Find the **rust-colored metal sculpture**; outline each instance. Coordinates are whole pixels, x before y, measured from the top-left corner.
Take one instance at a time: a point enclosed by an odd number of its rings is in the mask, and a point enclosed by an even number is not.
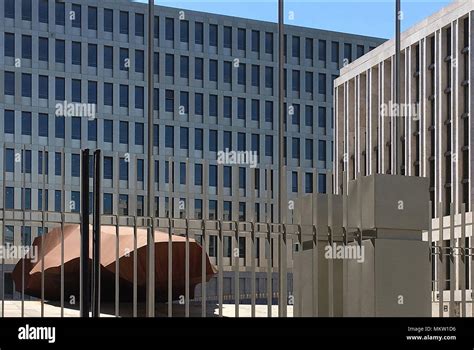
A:
[[[134,227],[119,227],[117,232],[117,227],[103,225],[101,231],[101,256],[100,260],[101,270],[101,300],[108,301],[115,299],[116,266],[117,252],[116,248],[118,243],[118,258],[119,296],[121,301],[130,301],[133,297],[134,265]],[[16,290],[22,292],[22,266],[24,262],[24,294],[41,298],[41,278],[42,266],[44,262],[44,299],[49,300],[61,300],[61,228],[54,228],[43,236],[43,247],[41,237],[37,237],[33,243],[33,247],[37,246],[39,257],[34,261],[30,258],[26,257],[20,260],[15,267],[12,274]],[[72,296],[79,298],[80,284],[80,224],[64,226],[64,297],[66,301]],[[168,254],[169,234],[155,230],[155,284],[157,301],[166,301],[168,297]],[[181,295],[185,295],[185,276],[186,238],[182,236],[172,235],[172,295],[174,301]],[[203,272],[207,282],[217,271],[206,255],[206,269],[202,272],[202,247],[193,239],[189,239],[189,296],[193,299],[195,286],[201,282]],[[137,264],[136,275],[138,300],[145,300],[146,286],[146,245],[147,233],[145,228],[137,228],[136,242]],[[92,243],[89,250],[92,252]]]

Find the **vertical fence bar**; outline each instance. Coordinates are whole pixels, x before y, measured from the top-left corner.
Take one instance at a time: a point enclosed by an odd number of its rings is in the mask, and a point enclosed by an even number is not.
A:
[[[207,305],[206,281],[206,256],[207,258],[206,252],[207,242],[205,222],[203,220],[202,223],[201,227],[202,231],[201,258],[201,289],[202,309],[201,311],[202,317],[206,317]]]
[[[119,215],[115,215],[116,225],[116,232],[115,253],[115,257],[116,255],[115,264],[115,316],[119,318],[119,300],[120,296],[119,291],[119,255],[120,251],[119,244],[119,231],[120,227],[119,222]]]
[[[134,250],[133,257],[133,317],[137,317],[137,298],[138,300],[137,291],[137,278],[138,270],[137,265],[138,263],[137,258],[138,260],[137,251],[137,240],[138,220],[136,215],[135,214],[134,227],[134,241],[133,252]]]
[[[64,317],[64,258],[64,235],[65,215],[66,207],[65,184],[65,151],[63,147],[61,154],[61,174],[63,175],[61,178],[62,213],[61,214],[61,270],[60,295],[61,313],[61,317]]]
[[[272,305],[273,301],[272,284],[272,252],[271,225],[269,222],[267,225],[268,233],[267,231],[266,242],[266,246],[268,254],[267,261],[267,279],[266,283],[267,295],[267,317],[272,317]]]
[[[439,298],[438,296],[439,306],[439,317],[443,317],[444,300],[443,296],[444,284],[444,275],[443,256],[444,252],[443,241],[443,229],[444,231],[443,222],[443,203],[439,201],[438,206],[438,216],[439,220],[438,229],[439,234],[438,239],[439,250],[438,259],[438,292]]]
[[[428,216],[429,214],[428,227],[428,238],[429,250],[429,254],[428,258],[429,258],[430,267],[433,271],[434,266],[433,261],[433,247],[432,243],[433,239],[432,234],[433,234],[432,229],[432,201],[429,201]],[[430,285],[431,297],[431,306],[434,302],[433,298],[434,284],[433,276],[433,272],[431,272],[430,277],[430,281],[431,281]]]
[[[219,316],[222,317],[223,315],[223,232],[222,221],[218,221],[219,230],[218,235],[218,290],[218,296],[219,312]]]
[[[240,299],[240,276],[239,272],[240,264],[240,253],[239,230],[239,226],[238,221],[235,221],[235,232],[233,236],[234,243],[233,246],[234,248],[232,254],[233,254],[234,270],[234,285],[235,307],[235,317],[239,317]]]
[[[5,156],[5,146],[4,144],[3,153],[3,158],[4,162],[3,166],[2,183],[2,211],[3,215],[2,224],[2,245],[5,246],[5,203],[6,203],[5,199],[6,195],[5,196],[6,180],[6,171],[5,167],[6,163]],[[5,257],[6,256],[2,255],[2,278],[3,280],[1,292],[2,294],[2,310],[1,312],[2,318],[6,316],[4,311],[5,305]]]
[[[43,147],[42,160],[42,183],[43,193],[42,202],[41,223],[42,227],[41,244],[41,298],[40,302],[41,310],[41,317],[44,317],[44,300],[45,296],[44,291],[44,282],[45,284],[44,275],[44,246],[45,214],[45,210],[47,203],[45,193],[46,188],[45,184],[46,162],[46,149],[47,148]]]
[[[22,200],[21,206],[22,210],[24,208],[25,196],[25,171],[26,173],[25,164],[25,144],[22,147],[22,155],[21,159],[22,163],[21,169],[22,173],[22,185],[21,202]],[[25,292],[24,290],[25,280],[24,276],[25,272],[25,259],[22,259],[22,273],[21,304],[21,317],[24,318],[24,304]],[[21,245],[25,245],[25,215],[22,211],[22,216],[21,239]],[[44,196],[44,193],[41,194]]]
[[[185,317],[189,317],[190,315],[190,310],[189,306],[190,302],[190,282],[189,284],[190,273],[189,269],[190,269],[189,255],[190,255],[189,233],[189,223],[187,218],[185,222],[186,224],[186,228],[185,233],[186,237],[185,246]]]
[[[465,220],[465,203],[461,203],[461,208],[461,256],[459,268],[460,273],[461,305],[461,316],[466,318],[466,277],[467,279],[466,272],[466,263],[469,263],[466,260],[466,247],[465,243],[466,239]]]
[[[171,217],[168,217],[168,273],[168,317],[172,317],[173,315],[173,289],[172,291],[173,285],[173,270],[172,266],[173,256],[173,252],[172,229],[172,221]]]
[[[81,277],[81,290],[82,294],[81,299],[81,317],[89,317],[90,286],[89,263],[89,149],[82,150],[81,189],[81,256],[81,266],[82,270]],[[43,193],[44,198],[45,193]]]
[[[449,313],[449,317],[455,317],[455,309],[454,311],[455,303],[456,273],[455,264],[456,256],[456,252],[454,247],[456,246],[454,232],[454,203],[450,203],[450,247],[449,251],[450,253],[449,258],[450,280],[450,290]]]
[[[92,288],[93,298],[92,317],[100,317],[100,267],[101,231],[101,190],[102,192],[101,183],[101,151],[97,149],[94,153],[94,189],[93,187],[94,195],[94,212],[93,223],[94,227],[93,232],[93,276],[92,280],[93,285]],[[137,252],[135,248],[133,252]]]
[[[256,224],[255,222],[251,222],[251,251],[250,249],[251,257],[251,312],[251,317],[253,318],[255,317],[256,301],[256,245],[256,241],[255,243],[256,237]]]

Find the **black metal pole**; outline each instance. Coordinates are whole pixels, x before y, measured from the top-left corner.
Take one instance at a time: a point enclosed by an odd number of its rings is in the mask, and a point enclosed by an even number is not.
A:
[[[394,92],[395,104],[399,113],[395,116],[395,139],[396,141],[394,145],[395,149],[396,158],[396,162],[394,172],[400,175],[402,174],[402,151],[403,149],[402,144],[402,140],[403,120],[400,112],[401,110],[400,102],[401,98],[400,80],[401,48],[401,0],[396,0],[395,17],[395,88]]]
[[[147,103],[148,114],[147,162],[148,164],[147,189],[147,216],[153,219],[154,195],[154,164],[153,149],[154,127],[153,117],[154,111],[154,80],[153,74],[154,46],[154,0],[148,0],[148,37],[147,54],[148,58],[147,73],[148,87],[147,92],[148,104]],[[155,314],[155,258],[153,225],[150,222],[150,226],[147,231],[147,258],[146,299],[146,315],[153,318]]]
[[[93,229],[93,266],[92,291],[93,295],[92,300],[92,317],[100,317],[100,254],[101,232],[101,189],[101,151],[97,149],[94,153],[94,200]]]
[[[82,271],[82,300],[81,317],[87,318],[89,317],[90,303],[90,285],[89,262],[89,149],[82,150],[81,188],[81,249],[82,257],[81,261]]]

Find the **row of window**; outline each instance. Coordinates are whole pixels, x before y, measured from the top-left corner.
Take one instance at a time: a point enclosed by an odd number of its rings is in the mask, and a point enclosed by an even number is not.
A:
[[[225,49],[232,49],[234,29],[230,26],[223,26],[221,34],[216,23],[207,25],[209,38],[208,45],[214,47],[218,47],[219,35],[222,35],[222,44]],[[264,52],[269,55],[274,53],[274,34],[270,32],[261,32],[257,30],[250,30],[250,50],[259,53],[262,39],[264,43]],[[315,38],[303,38],[292,34],[291,52],[293,57],[299,58],[303,39],[305,51],[304,56],[307,59],[313,59]],[[82,5],[73,3],[69,16],[73,28],[82,28]],[[120,34],[130,35],[130,15],[128,11],[118,11],[119,30]],[[103,31],[113,33],[115,16],[113,9],[103,9]],[[179,41],[183,43],[190,43],[190,21],[183,19],[179,19]],[[66,18],[65,3],[61,1],[55,1],[55,25],[64,26]],[[87,6],[88,30],[98,30],[98,8],[93,6]],[[134,13],[135,35],[139,37],[144,37],[145,17],[143,13]],[[49,23],[48,0],[39,0],[38,9],[39,23]],[[165,17],[165,40],[175,41],[175,18]],[[32,21],[32,0],[21,0],[21,20]],[[204,45],[204,23],[195,21],[193,30],[195,44]],[[237,50],[247,50],[247,28],[237,28]],[[15,0],[5,0],[4,14],[6,18],[15,18]],[[318,42],[318,60],[326,61],[327,41],[319,38]],[[331,62],[339,63],[339,42],[331,41]],[[344,43],[344,58],[352,62],[352,44]],[[155,15],[154,24],[154,37],[159,38],[159,17]],[[364,45],[357,45],[356,54],[358,58],[364,54]],[[287,35],[285,35],[285,56],[286,52]]]

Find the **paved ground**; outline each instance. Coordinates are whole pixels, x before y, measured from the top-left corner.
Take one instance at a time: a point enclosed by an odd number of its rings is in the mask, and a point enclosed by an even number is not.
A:
[[[21,301],[4,301],[4,317],[22,317],[22,305]],[[23,305],[24,317],[41,317],[41,301],[25,301]],[[61,308],[56,304],[44,303],[44,317],[61,317]],[[115,305],[110,303],[101,305],[101,313],[102,317],[115,317]],[[119,313],[120,317],[131,317],[133,314],[132,304],[126,303],[121,303]],[[223,304],[223,317],[235,317],[235,304]],[[201,317],[201,303],[190,303],[190,317]],[[181,317],[185,317],[185,305],[173,304],[173,316]],[[239,317],[251,317],[251,305],[239,305]],[[217,317],[219,313],[218,305],[208,305],[206,313],[206,317]],[[64,307],[64,317],[79,317],[79,310],[76,308],[68,308]],[[267,317],[267,305],[256,305],[256,317]],[[168,308],[166,304],[158,304],[156,310],[157,316],[167,316]],[[141,302],[137,307],[138,316],[145,316],[145,305]],[[278,305],[272,305],[272,317],[278,317]],[[293,307],[289,305],[287,313],[289,318],[293,316]]]

